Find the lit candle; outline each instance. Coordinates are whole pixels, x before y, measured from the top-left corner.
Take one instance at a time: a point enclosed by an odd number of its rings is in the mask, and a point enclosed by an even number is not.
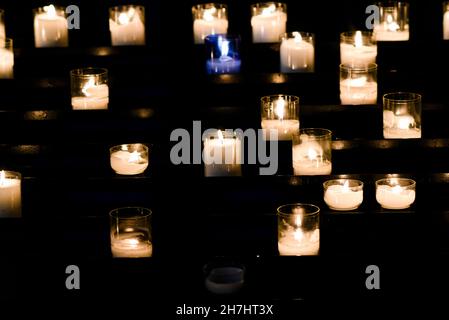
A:
[[[13,78],[14,55],[13,50],[13,43],[12,39],[6,38],[7,39],[1,38],[0,39],[0,78],[7,79]]]
[[[253,15],[251,19],[252,30],[253,34],[253,43],[272,43],[279,42],[282,34],[286,33],[287,13],[282,11],[285,10],[285,6],[277,7],[275,3],[268,3],[267,6],[263,7],[260,15],[258,12],[259,7],[253,5]]]
[[[357,180],[339,179],[337,180],[331,180],[327,181],[323,184],[324,188],[324,200],[331,210],[344,211],[354,210],[358,208],[363,201],[363,182]]]
[[[19,173],[12,172],[8,171],[0,171],[0,217],[3,218],[14,218],[21,217],[21,177]]]
[[[140,6],[122,6],[118,7],[114,7],[110,9],[110,14],[109,25],[111,36],[112,46],[130,45],[145,45],[145,36],[144,13],[144,7]]]
[[[386,20],[379,24],[375,25],[374,30],[375,37],[377,41],[409,41],[409,35],[408,24],[406,24],[402,31],[401,28],[397,22],[394,19],[392,14],[387,14]]]
[[[421,130],[417,126],[414,117],[408,114],[395,115],[393,111],[388,110],[384,110],[383,115],[384,131],[383,129],[384,139],[408,139],[421,138]]]
[[[204,143],[203,157],[204,163],[204,172],[206,177],[215,176],[241,176],[241,142],[239,138],[225,132],[225,134],[219,129],[217,133],[205,138]]]
[[[204,4],[206,5],[199,5],[192,8],[194,16],[193,28],[194,30],[194,42],[197,44],[203,44],[206,36],[216,34],[226,34],[228,27],[228,23],[226,11],[226,5]]]
[[[81,91],[85,96],[78,96],[72,97],[72,104],[73,110],[86,110],[107,109],[109,101],[109,89],[107,84],[96,84],[95,77],[96,76],[92,76],[84,85]]]
[[[235,52],[236,46],[231,44],[232,40],[228,36],[219,34],[221,35],[210,35],[206,38],[206,42],[210,41],[211,49],[214,52],[216,50],[213,49],[215,42],[219,53],[219,57],[215,58],[213,53],[211,55],[211,59],[208,59],[206,66],[208,74],[218,74],[239,73],[241,65],[241,60],[239,59],[238,52]],[[238,41],[236,37],[232,41]]]
[[[447,10],[448,6],[449,8],[449,4],[448,2],[445,8],[446,10],[444,13],[443,20],[443,39],[445,40],[449,40],[449,10]]]
[[[6,38],[5,25],[3,21],[4,17],[4,10],[0,9],[0,39],[2,39]]]
[[[287,34],[282,40],[280,48],[280,56],[281,72],[285,73],[300,72],[314,72],[314,51],[313,38],[311,35],[305,34],[308,37],[304,40],[300,32],[294,32],[291,34],[293,38],[289,38]]]
[[[341,63],[354,66],[367,65],[371,63],[375,63],[376,58],[377,54],[377,46],[372,39],[371,40],[372,35],[368,33],[363,33],[357,30],[353,37],[352,32],[344,33],[341,36],[340,50],[341,58]]]
[[[340,99],[342,105],[352,105],[373,104],[377,104],[377,82],[372,81],[368,81],[367,77],[361,77],[353,79],[344,79],[340,81]]]
[[[329,175],[332,171],[332,163],[327,159],[324,156],[323,150],[319,143],[311,141],[307,142],[293,146],[293,166],[295,175]]]
[[[281,227],[279,234],[278,245],[278,251],[281,256],[295,256],[314,255],[318,255],[320,246],[320,232],[318,226],[314,229],[308,230],[304,227],[306,224],[304,220],[304,209],[300,208],[294,208],[292,216],[293,223],[287,224]]]
[[[123,175],[134,175],[143,173],[147,169],[148,165],[148,147],[142,144],[125,144],[118,146],[112,147],[110,151],[110,161],[112,169],[118,174]]]
[[[261,124],[262,129],[264,129],[264,136],[266,140],[270,140],[270,130],[276,130],[277,132],[278,140],[292,140],[293,135],[299,133],[300,123],[298,119],[284,119],[286,111],[287,103],[281,95],[277,100],[274,101],[274,113],[277,119],[262,119]]]
[[[394,178],[392,179],[381,179],[376,182],[376,200],[383,208],[388,209],[405,209],[409,207],[414,203],[416,194],[415,190],[416,182],[410,179],[398,179]]]
[[[125,232],[122,236],[114,237],[111,241],[111,249],[113,257],[118,258],[140,258],[151,257],[153,249],[152,243],[148,240],[144,240],[139,232]]]
[[[68,24],[65,15],[65,10],[62,8],[56,8],[52,4],[36,10],[34,20],[34,25],[35,47],[68,47]]]

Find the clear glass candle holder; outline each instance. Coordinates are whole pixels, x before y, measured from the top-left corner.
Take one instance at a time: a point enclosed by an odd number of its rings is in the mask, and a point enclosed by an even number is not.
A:
[[[13,40],[9,38],[0,38],[0,79],[9,79],[13,78],[14,58],[13,44]]]
[[[381,2],[377,3],[379,10],[379,23],[374,25],[374,33],[377,41],[409,41],[409,4],[405,2],[388,1],[386,2]]]
[[[112,256],[115,258],[146,258],[152,256],[153,248],[152,241],[151,218],[152,213],[150,209],[139,207],[125,207],[112,210],[109,214],[110,218],[110,230],[111,248]]]
[[[366,66],[376,62],[377,52],[377,43],[375,40],[374,34],[372,32],[364,31],[350,31],[348,32],[344,32],[340,34],[340,50],[341,64],[345,65],[354,66]]]
[[[314,34],[305,32],[297,32],[286,33],[281,36],[280,57],[280,69],[282,73],[314,72],[315,63]]]
[[[2,39],[6,38],[5,25],[4,16],[5,13],[3,9],[0,9],[0,39]]]
[[[265,140],[292,140],[293,135],[298,134],[300,126],[299,115],[299,97],[291,95],[286,95],[281,94],[275,95],[265,96],[261,98],[261,127],[264,131]]]
[[[273,2],[267,2],[263,3],[258,3],[251,5],[251,9],[252,15],[251,22],[253,39],[253,43],[273,43],[280,42],[281,36],[286,33],[287,11],[287,6],[285,3]]]
[[[320,208],[311,204],[305,204],[297,203],[295,204],[289,204],[281,206],[277,209],[278,225],[278,248],[280,256],[303,256],[318,255],[320,246],[320,227],[319,218]]]
[[[445,40],[449,40],[449,1],[445,1],[443,4],[443,39]]]
[[[204,174],[207,177],[222,176],[241,176],[242,151],[242,142],[239,136],[232,131],[212,130],[212,129],[204,135],[203,146]]]
[[[199,4],[192,7],[193,22],[194,42],[196,44],[203,44],[205,39],[207,35],[222,34],[227,34],[228,26],[227,9],[227,5],[223,4],[211,3],[204,4]]]
[[[357,209],[361,205],[363,201],[363,182],[359,180],[351,179],[335,179],[333,180],[328,180],[323,183],[324,195],[324,202],[328,205],[330,209],[338,211],[348,211]]]
[[[113,46],[134,45],[145,45],[145,7],[138,5],[122,5],[120,6],[116,6],[109,8],[109,26],[111,37],[111,42]]]
[[[51,5],[33,9],[34,17],[34,30],[35,46],[36,48],[45,47],[68,47],[68,25],[66,13],[64,7],[62,7]]]
[[[149,164],[149,148],[145,144],[137,143],[132,144],[124,144],[115,146],[110,148],[110,161],[111,167],[117,174],[122,175],[135,175],[143,173],[147,168]]]
[[[206,50],[208,57],[206,64],[206,69],[208,74],[228,74],[239,73],[241,68],[240,47],[240,36],[221,34],[217,34],[213,35],[209,35],[205,38]]]
[[[331,158],[332,154],[332,133],[330,130],[321,128],[308,128],[300,130],[299,134],[293,136],[293,140],[292,153],[294,173],[296,175],[329,175],[332,171],[332,162]]]
[[[396,93],[388,93],[383,96],[383,134],[385,139],[408,139],[421,138],[421,120],[422,100],[421,95],[415,93],[401,92]]]
[[[359,105],[376,104],[378,92],[377,89],[377,64],[371,63],[365,66],[354,66],[346,64],[340,64],[340,99],[342,105]]]
[[[21,180],[22,178],[20,173],[11,171],[6,171],[2,170],[0,173],[0,218],[21,218]]]
[[[387,178],[385,179],[381,179],[376,181],[376,201],[385,209],[395,210],[406,209],[410,207],[414,203],[416,195],[416,183],[414,180],[405,178]]]
[[[75,69],[70,71],[71,79],[71,86],[72,104],[73,110],[99,110],[108,108],[109,98],[108,75],[108,70],[103,68],[83,68],[81,69]]]

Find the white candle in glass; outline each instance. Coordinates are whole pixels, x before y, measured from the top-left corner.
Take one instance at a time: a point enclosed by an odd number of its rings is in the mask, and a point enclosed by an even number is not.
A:
[[[21,217],[21,182],[20,175],[16,173],[10,172],[0,171],[0,218],[16,218]]]
[[[0,78],[7,79],[13,78],[14,56],[13,50],[12,39],[10,39],[0,38]]]
[[[60,12],[64,13],[64,10],[57,9],[52,5],[42,7],[44,8],[36,13],[34,19],[34,25],[35,47],[64,47],[68,46],[68,25],[67,20],[63,14],[61,17]]]
[[[374,32],[376,41],[409,41],[409,36],[408,23],[405,27],[404,30],[400,30],[400,27],[396,21],[394,21],[392,14],[388,14],[385,21],[381,23],[374,26]]]
[[[363,42],[363,35],[361,31],[356,31],[353,44],[341,42],[340,45],[341,63],[351,65],[367,65],[371,63],[375,63],[377,54],[377,45],[373,44],[369,45],[365,45]]]
[[[384,139],[412,139],[421,138],[421,129],[417,127],[415,120],[411,115],[405,114],[399,115],[395,115],[392,111],[388,110],[384,110],[383,115],[384,131],[383,129]]]
[[[72,97],[72,104],[73,110],[86,110],[107,109],[109,101],[109,89],[107,84],[95,85],[95,76],[92,76],[86,83],[81,91],[83,92],[85,96]]]
[[[388,209],[405,209],[409,207],[414,203],[416,194],[415,190],[408,189],[402,186],[398,185],[380,185],[376,187],[376,200],[383,208]]]
[[[285,73],[298,72],[314,72],[314,45],[302,37],[300,32],[293,32],[292,34],[293,38],[283,37],[280,48],[280,56],[281,72]]]
[[[286,33],[286,29],[287,15],[286,13],[278,10],[277,9],[275,4],[270,4],[269,6],[263,9],[261,14],[255,15],[251,18],[251,22],[253,35],[253,43],[272,43],[279,42],[282,34]]]
[[[237,137],[232,137],[224,136],[222,130],[217,130],[217,136],[213,140],[209,137],[204,140],[204,146],[203,155],[205,174],[206,177],[215,176],[241,176],[241,140]]]
[[[444,13],[443,20],[443,39],[445,40],[449,40],[449,11],[447,11]]]
[[[286,102],[284,98],[280,97],[279,99],[275,101],[274,113],[278,119],[262,119],[261,124],[262,129],[264,129],[264,134],[265,140],[270,140],[270,130],[277,130],[277,139],[281,141],[292,140],[292,136],[299,133],[300,122],[296,119],[284,119],[285,115],[285,106]]]
[[[280,256],[295,256],[314,255],[318,255],[320,246],[320,235],[319,228],[309,232],[303,231],[299,225],[297,228],[293,229],[287,230],[283,235],[278,241],[278,248]]]
[[[129,7],[127,10],[119,13],[116,20],[109,18],[109,25],[111,36],[111,41],[113,46],[128,45],[145,45],[145,28],[144,21],[142,21],[139,11],[145,9],[139,7],[137,11],[134,7]]]
[[[350,187],[349,180],[342,180],[343,185],[338,183],[334,184],[330,184],[325,187],[324,198],[325,203],[333,210],[341,211],[345,211],[357,209],[363,201],[363,185],[358,185],[354,187]]]
[[[332,171],[332,162],[324,158],[323,151],[322,147],[316,142],[310,141],[312,142],[306,142],[293,146],[292,152],[294,173],[296,175],[329,175]]]
[[[346,105],[377,104],[377,82],[373,81],[368,81],[368,79],[365,75],[360,77],[351,79],[344,79],[340,80],[340,96],[341,104]]]
[[[118,174],[123,175],[135,175],[143,173],[147,169],[148,165],[148,157],[142,157],[142,153],[136,150],[135,151],[131,151],[126,148],[127,145],[123,145],[123,149],[111,153],[110,160],[111,166],[114,171]]]
[[[228,27],[228,21],[225,16],[221,17],[216,17],[215,15],[217,11],[217,7],[212,7],[203,9],[203,13],[202,18],[196,18],[193,23],[194,35],[194,41],[196,44],[200,44],[204,43],[205,37],[212,34],[226,34]],[[226,10],[223,8],[219,10]]]
[[[139,233],[128,232],[130,233],[124,233],[122,236],[111,239],[111,249],[113,257],[118,258],[143,258],[152,256],[153,248],[152,243],[148,240],[141,239],[141,235]]]

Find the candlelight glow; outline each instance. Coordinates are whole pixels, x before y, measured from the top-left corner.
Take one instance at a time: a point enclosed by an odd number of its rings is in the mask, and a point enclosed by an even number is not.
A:
[[[262,11],[262,15],[266,16],[272,14],[276,11],[276,6],[273,4],[272,4],[268,7],[263,9]]]
[[[307,154],[309,159],[312,160],[316,160],[318,156],[318,152],[314,149],[312,148],[309,148]]]
[[[87,83],[83,86],[82,91],[85,95],[86,96],[91,96],[91,93],[88,92],[89,89],[95,87],[95,80],[92,78],[90,78]]]
[[[279,120],[283,120],[285,111],[285,101],[283,98],[279,98],[275,103],[276,104],[275,109],[275,114],[281,119]]]
[[[215,7],[211,7],[213,8],[205,9],[204,11],[203,18],[205,21],[212,22],[214,20],[214,16],[213,16],[216,12],[217,11]]]
[[[302,41],[302,37],[300,33],[301,32],[293,32],[294,40],[295,43],[301,43]]]
[[[137,151],[133,151],[135,152],[130,153],[129,160],[128,158],[128,163],[139,163],[141,159],[140,152]]]
[[[354,42],[355,40],[355,47],[359,48],[362,47],[363,43],[363,40],[361,31],[356,31],[355,37]]]
[[[219,140],[223,143],[224,143],[224,138],[223,134],[221,130],[218,130],[218,134],[217,132]]]
[[[399,25],[394,21],[392,16],[390,13],[387,17],[387,25],[388,31],[392,31],[395,32],[399,29]]]
[[[51,5],[47,6],[44,6],[44,10],[49,17],[54,17],[58,16],[56,14],[56,10],[54,6],[55,5]]]
[[[6,180],[6,177],[5,172],[3,169],[0,173],[0,185],[4,185]]]

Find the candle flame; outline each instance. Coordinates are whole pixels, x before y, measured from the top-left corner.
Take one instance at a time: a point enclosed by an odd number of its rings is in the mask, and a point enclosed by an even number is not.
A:
[[[401,117],[397,117],[397,127],[400,129],[408,129],[414,125],[414,119],[410,116],[403,116]]]
[[[221,130],[218,130],[217,135],[218,133],[218,137],[221,143],[224,143],[224,138],[223,134]]]
[[[276,6],[273,4],[272,4],[268,7],[263,9],[262,11],[262,15],[266,16],[267,15],[273,14],[276,10]]]
[[[399,29],[399,25],[393,20],[393,16],[390,14],[388,14],[387,17],[387,27],[388,31],[392,31],[395,32]]]
[[[133,151],[135,152],[130,153],[129,160],[128,158],[128,163],[139,163],[141,159],[140,152],[137,151]]]
[[[307,153],[309,160],[316,160],[318,156],[318,152],[314,149],[313,148],[309,148]]]
[[[118,21],[120,25],[127,25],[131,21],[135,14],[135,10],[132,6],[127,12],[122,12],[119,14]]]
[[[348,192],[350,191],[349,186],[349,182],[347,179],[343,185],[343,192]]]
[[[302,37],[300,33],[301,32],[293,32],[292,34],[294,37],[294,42],[297,43],[301,43],[302,41]]]
[[[6,175],[4,170],[3,169],[0,173],[0,185],[4,185],[6,180]]]
[[[304,238],[304,234],[301,228],[297,228],[296,230],[295,228],[294,234],[294,238],[296,241],[300,241]]]
[[[355,47],[358,48],[362,47],[363,43],[363,40],[361,31],[356,31],[354,40],[355,42]]]
[[[403,190],[403,188],[399,185],[394,185],[396,186],[392,187],[392,192],[396,194],[400,194]]]
[[[91,93],[88,92],[89,89],[95,87],[95,80],[92,78],[91,77],[88,81],[83,87],[81,91],[86,95],[84,96],[91,96]]]
[[[203,19],[208,22],[212,22],[214,19],[214,15],[216,12],[217,11],[215,7],[211,7],[213,8],[205,9],[203,15]]]
[[[54,17],[58,16],[56,14],[56,10],[54,6],[55,5],[51,5],[47,6],[44,6],[44,10],[49,17]]]
[[[285,101],[282,97],[277,100],[276,99],[275,106],[275,114],[281,119],[279,120],[283,120],[285,111]]]

